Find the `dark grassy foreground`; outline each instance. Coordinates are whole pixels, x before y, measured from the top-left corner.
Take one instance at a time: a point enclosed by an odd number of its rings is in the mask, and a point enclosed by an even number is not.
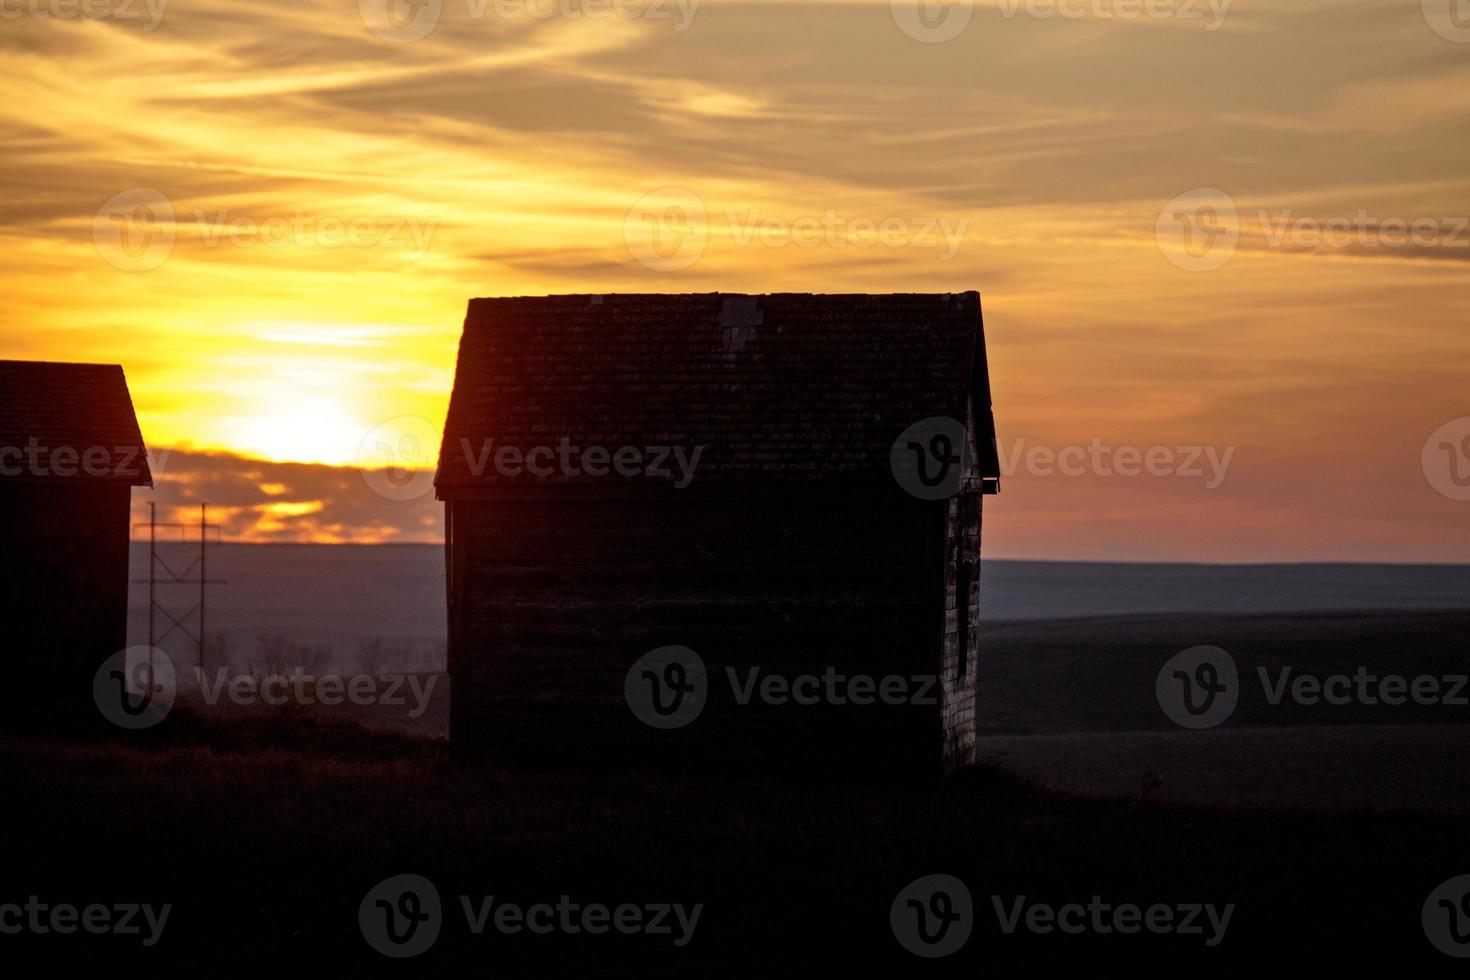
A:
[[[206,724],[177,715],[155,731],[98,741],[6,736],[6,855],[0,901],[169,903],[175,906],[161,942],[151,950],[124,936],[0,936],[0,949],[18,955],[28,947],[54,965],[75,956],[110,969],[133,964],[155,975],[448,975],[819,976],[849,967],[870,975],[1020,975],[1038,966],[1067,965],[1094,975],[1138,976],[1140,967],[1175,967],[1197,974],[1285,975],[1288,966],[1396,965],[1398,975],[1447,975],[1465,966],[1433,950],[1420,928],[1420,906],[1435,884],[1470,869],[1470,835],[1463,820],[1392,814],[1302,815],[1251,809],[1187,809],[1138,800],[1099,801],[1045,794],[993,771],[979,770],[926,788],[721,782],[646,775],[553,775],[492,772],[452,762],[440,742],[315,723],[258,720]],[[700,902],[706,905],[692,943],[676,950],[667,937],[470,935],[459,907],[459,894],[519,901]],[[1201,937],[1003,935],[991,905],[991,894],[1049,901],[1234,902],[1238,906],[1223,944],[1207,950]],[[923,961],[899,949],[888,926],[889,904],[906,882],[938,871],[961,877],[975,896],[977,929],[964,950],[945,960]],[[357,905],[378,880],[407,871],[427,876],[444,896],[447,923],[435,947],[415,960],[391,961],[368,949],[357,927]]]

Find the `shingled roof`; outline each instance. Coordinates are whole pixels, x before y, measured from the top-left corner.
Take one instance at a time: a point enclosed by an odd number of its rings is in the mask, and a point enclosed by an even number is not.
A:
[[[812,484],[835,481],[892,483],[888,457],[895,439],[908,425],[933,416],[965,417],[972,398],[983,475],[997,477],[979,293],[840,295],[786,294],[619,294],[473,299],[468,306],[436,480],[441,498],[501,488],[594,483],[607,490],[623,479],[504,472],[475,458],[488,443],[525,450],[567,442],[574,447],[704,447],[696,482],[704,486]]]
[[[121,365],[0,360],[0,480],[114,481],[133,486],[152,485],[151,471]]]

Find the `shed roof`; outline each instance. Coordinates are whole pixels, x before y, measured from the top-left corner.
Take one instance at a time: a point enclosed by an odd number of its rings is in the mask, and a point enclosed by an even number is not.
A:
[[[0,480],[115,481],[131,486],[152,485],[151,472],[122,367],[114,364],[68,363],[0,360]]]
[[[540,475],[486,464],[485,448],[585,447],[703,447],[695,481],[705,487],[892,483],[888,455],[896,437],[914,422],[939,415],[964,420],[972,399],[982,474],[998,478],[979,293],[945,294],[617,294],[473,299],[466,317],[436,479],[441,498],[501,488],[570,485],[607,490],[620,481],[563,472]]]

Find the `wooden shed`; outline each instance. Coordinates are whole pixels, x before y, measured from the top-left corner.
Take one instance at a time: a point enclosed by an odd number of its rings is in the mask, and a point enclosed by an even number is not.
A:
[[[575,295],[471,300],[464,328],[436,479],[446,510],[451,740],[458,749],[489,752],[508,762],[637,767],[652,762],[914,774],[953,768],[973,759],[981,498],[999,485],[979,294],[937,295]],[[699,702],[680,717],[651,717],[639,691],[646,679],[657,702],[662,680]],[[903,460],[933,447],[953,455],[919,484]],[[953,464],[949,485],[929,482]]]
[[[44,713],[61,706],[88,708],[91,703],[91,677],[105,659],[127,646],[128,560],[131,488],[153,485],[149,465],[122,368],[118,365],[13,361],[0,361],[0,621],[6,623],[8,680],[19,683],[17,701]]]

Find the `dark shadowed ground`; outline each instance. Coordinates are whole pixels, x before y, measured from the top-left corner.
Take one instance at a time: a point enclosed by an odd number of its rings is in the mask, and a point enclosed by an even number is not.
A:
[[[1047,793],[986,769],[928,787],[711,781],[624,774],[513,774],[453,765],[439,743],[286,721],[199,725],[177,716],[144,737],[88,744],[6,738],[7,789],[26,805],[11,808],[6,877],[9,890],[61,900],[172,902],[174,915],[157,947],[139,950],[126,936],[6,939],[8,953],[135,963],[163,975],[341,975],[612,976],[1011,975],[1064,968],[1098,976],[1154,975],[1164,969],[1213,976],[1395,966],[1395,975],[1438,976],[1459,965],[1428,947],[1418,909],[1432,887],[1470,866],[1470,843],[1461,820],[1399,813],[1291,813],[1257,805],[1194,809],[1131,798],[1097,801]],[[680,949],[666,936],[472,935],[457,907],[460,894],[515,902],[702,903],[693,940]],[[1111,902],[1235,905],[1225,939],[1211,949],[1203,936],[1005,934],[991,901],[1088,902],[1095,894]],[[372,885],[402,872],[433,880],[449,909],[439,941],[420,958],[401,964],[369,951],[358,930],[357,907]],[[907,882],[937,872],[965,881],[978,907],[974,935],[962,950],[943,961],[920,961],[898,947],[889,926],[889,905]]]

